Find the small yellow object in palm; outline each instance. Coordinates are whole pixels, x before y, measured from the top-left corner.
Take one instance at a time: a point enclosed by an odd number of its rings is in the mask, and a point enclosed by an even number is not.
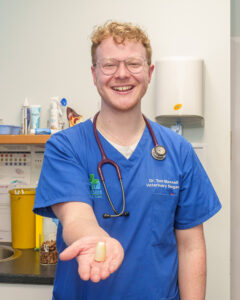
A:
[[[106,246],[105,242],[98,242],[97,247],[96,245],[95,256],[95,261],[100,262],[102,262],[106,260]]]

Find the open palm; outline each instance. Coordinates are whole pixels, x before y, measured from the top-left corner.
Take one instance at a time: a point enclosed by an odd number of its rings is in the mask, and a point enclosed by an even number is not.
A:
[[[108,277],[112,273],[116,271],[122,263],[124,256],[124,251],[120,243],[116,239],[109,237],[97,237],[91,236],[89,237],[84,237],[76,241],[63,251],[60,255],[60,260],[69,260],[75,257],[78,263],[78,270],[80,277],[84,280],[90,280],[94,282],[97,282]],[[107,250],[106,260],[103,262],[98,262],[94,260],[96,246],[99,241],[102,241],[106,243],[106,252]]]

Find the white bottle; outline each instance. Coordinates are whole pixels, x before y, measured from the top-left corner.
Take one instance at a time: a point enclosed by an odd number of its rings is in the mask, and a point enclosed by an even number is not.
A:
[[[24,134],[28,134],[30,129],[30,110],[29,103],[27,98],[26,97],[23,105],[22,108],[22,114],[21,129],[21,133]]]
[[[58,107],[57,100],[56,98],[51,98],[50,110],[49,123],[49,128],[52,129],[58,130],[59,128],[59,111]]]

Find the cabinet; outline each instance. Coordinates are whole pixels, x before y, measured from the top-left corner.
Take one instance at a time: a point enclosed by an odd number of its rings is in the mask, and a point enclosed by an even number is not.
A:
[[[48,285],[22,284],[14,284],[0,283],[0,291],[1,299],[16,300],[16,299],[23,300],[29,300],[36,299],[34,300],[51,299],[52,297],[52,291],[53,287],[52,285]]]
[[[16,185],[27,185],[36,186],[40,175],[44,154],[45,144],[52,135],[0,135],[0,240],[2,241],[11,242],[11,215],[9,195],[8,190]]]

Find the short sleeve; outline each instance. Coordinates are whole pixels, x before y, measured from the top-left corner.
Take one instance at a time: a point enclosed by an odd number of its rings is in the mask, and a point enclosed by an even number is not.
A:
[[[183,165],[182,181],[181,183],[179,200],[178,205],[176,210],[175,221],[175,229],[186,229],[191,228],[200,224],[206,221],[220,210],[221,206],[217,195],[210,181],[193,148],[189,144],[189,150]]]
[[[92,205],[90,194],[88,174],[86,166],[84,163],[84,158],[77,154],[76,151],[69,140],[66,135],[57,133],[52,136],[47,143],[46,146],[43,163],[38,185],[36,192],[34,208],[33,209],[34,213],[48,217],[55,217],[55,216],[50,206],[57,203],[75,201],[85,202]],[[83,143],[79,143],[83,148]]]

